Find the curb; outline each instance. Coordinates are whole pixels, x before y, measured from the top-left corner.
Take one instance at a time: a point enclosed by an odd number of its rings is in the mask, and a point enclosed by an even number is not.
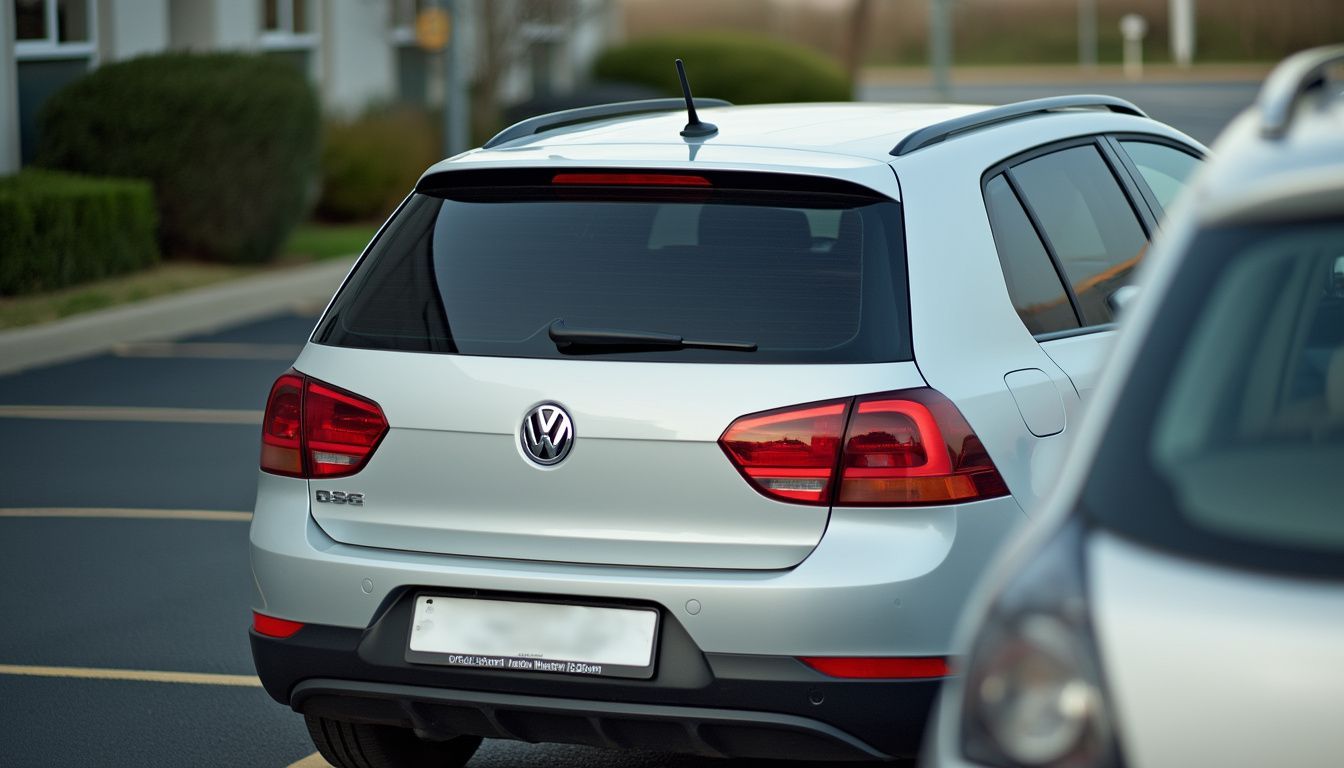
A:
[[[354,257],[325,262],[315,265],[253,276],[31,327],[0,332],[0,375],[97,354],[123,343],[172,339],[190,334],[202,333],[284,312],[310,308],[315,304],[327,302],[354,264]]]

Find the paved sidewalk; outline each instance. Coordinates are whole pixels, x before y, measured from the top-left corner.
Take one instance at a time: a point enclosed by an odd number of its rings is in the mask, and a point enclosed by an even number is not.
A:
[[[270,272],[111,309],[83,314],[51,323],[0,332],[0,375],[104,352],[120,344],[171,339],[190,334],[201,333],[265,317],[288,309],[310,309],[324,305],[349,271],[354,259],[349,257],[281,271]]]

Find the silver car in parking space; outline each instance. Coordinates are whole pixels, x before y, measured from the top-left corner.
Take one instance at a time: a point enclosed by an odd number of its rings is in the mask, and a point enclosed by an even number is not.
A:
[[[1161,768],[1179,766],[1332,768],[1344,759],[1344,333],[1344,80],[1329,77],[1344,67],[1344,46],[1305,52],[1281,64],[1266,83],[1256,105],[1231,126],[1169,221],[1135,306],[1050,508],[986,584],[965,619],[961,674],[944,689],[926,764],[941,767]]]
[[[740,756],[878,760],[916,753],[936,687],[946,674],[954,621],[984,563],[1054,481],[1067,439],[1112,335],[1112,296],[1127,283],[1166,204],[1205,149],[1121,100],[1083,95],[996,107],[843,105],[734,107],[700,101],[706,124],[688,120],[680,101],[611,105],[527,120],[474,151],[433,166],[365,252],[267,403],[251,556],[256,588],[252,646],[259,674],[271,696],[305,715],[319,751],[336,766],[465,763],[482,736]]]

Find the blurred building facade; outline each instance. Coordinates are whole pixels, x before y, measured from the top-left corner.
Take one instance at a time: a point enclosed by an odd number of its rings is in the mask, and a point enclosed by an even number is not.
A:
[[[18,156],[26,163],[37,150],[37,116],[43,103],[61,87],[101,64],[164,51],[248,51],[290,60],[309,75],[328,113],[351,114],[376,104],[408,103],[438,108],[444,101],[447,54],[422,48],[416,22],[424,12],[451,3],[455,37],[464,45],[468,81],[478,81],[477,70],[486,65],[499,69],[488,79],[501,105],[572,89],[583,82],[593,60],[619,28],[618,4],[612,0],[0,0],[4,7],[0,14],[0,174],[14,171]]]

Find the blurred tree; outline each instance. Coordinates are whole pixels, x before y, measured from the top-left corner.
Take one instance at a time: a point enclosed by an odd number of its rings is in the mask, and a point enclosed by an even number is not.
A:
[[[572,33],[583,13],[605,13],[605,3],[582,2],[578,0],[487,0],[475,6],[479,15],[478,55],[475,78],[471,84],[473,135],[479,139],[488,138],[502,123],[499,96],[502,76],[518,65],[529,64],[534,95],[547,95],[552,87],[550,57],[554,55],[554,41]]]

